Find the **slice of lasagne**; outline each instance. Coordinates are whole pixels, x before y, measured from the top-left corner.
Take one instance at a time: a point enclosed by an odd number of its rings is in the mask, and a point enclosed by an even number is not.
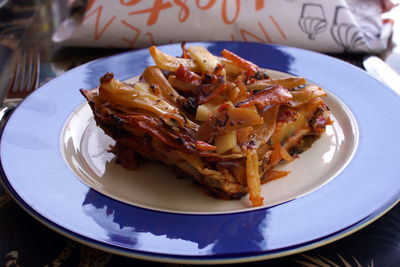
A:
[[[205,47],[193,46],[188,48],[182,47],[182,57],[174,57],[166,54],[153,46],[150,51],[156,65],[147,67],[137,83],[131,84],[118,81],[112,73],[106,73],[100,80],[100,86],[90,90],[81,90],[91,107],[98,126],[116,141],[113,151],[122,165],[127,168],[136,169],[144,158],[161,162],[173,166],[190,175],[194,180],[208,189],[215,197],[227,199],[239,199],[248,193],[253,206],[259,206],[263,203],[260,184],[285,176],[289,172],[273,170],[279,163],[292,161],[325,131],[325,126],[331,123],[329,111],[321,98],[327,94],[319,87],[307,84],[303,77],[291,77],[275,79],[270,78],[267,71],[229,51],[223,50],[220,56],[213,56]]]

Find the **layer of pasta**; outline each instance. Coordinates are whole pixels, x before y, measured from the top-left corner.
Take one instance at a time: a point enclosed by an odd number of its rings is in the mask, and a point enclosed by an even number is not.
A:
[[[248,193],[252,206],[260,206],[264,203],[261,194],[261,184],[287,175],[289,172],[273,170],[275,166],[283,162],[293,161],[297,155],[307,149],[325,130],[326,125],[331,124],[330,113],[322,99],[326,94],[319,86],[307,84],[303,77],[291,77],[275,79],[270,78],[267,71],[227,50],[223,50],[220,56],[214,56],[205,47],[193,46],[186,48],[182,44],[182,56],[176,57],[164,53],[154,46],[149,49],[156,65],[147,67],[142,74],[138,82],[131,84],[118,81],[112,73],[106,73],[100,80],[100,85],[92,90],[80,90],[91,106],[97,125],[116,141],[113,151],[122,165],[130,169],[137,169],[144,159],[155,160],[178,168],[210,191],[214,197],[229,199],[239,199]]]

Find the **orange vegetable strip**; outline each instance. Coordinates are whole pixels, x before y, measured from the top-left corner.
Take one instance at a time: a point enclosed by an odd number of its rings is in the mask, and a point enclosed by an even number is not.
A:
[[[196,141],[195,145],[198,150],[207,151],[212,151],[216,150],[216,146],[208,144],[208,143],[201,141]]]
[[[206,96],[200,96],[198,103],[199,104],[203,104],[211,100],[226,89],[226,83],[223,83],[223,84],[213,91],[213,92]]]
[[[287,78],[271,79],[257,80],[253,82],[255,83],[250,83],[247,87],[248,90],[261,90],[269,86],[276,85],[280,85],[289,89],[291,89],[304,85],[306,82],[305,78],[301,77],[291,77]]]
[[[235,106],[240,107],[247,107],[255,105],[259,108],[262,108],[271,105],[281,104],[285,104],[289,102],[293,98],[289,91],[283,87],[278,85],[275,85],[270,87],[263,90],[257,92],[252,95],[247,99],[236,104]]]
[[[266,176],[267,176],[266,179],[263,180],[262,184],[264,184],[270,181],[275,180],[286,176],[291,172],[289,171],[271,171],[269,172],[268,172]]]
[[[261,187],[259,174],[258,161],[257,151],[255,150],[249,149],[248,151],[247,149],[246,160],[246,176],[250,201],[252,202],[253,207],[262,206],[263,204],[263,198],[261,195]]]
[[[185,82],[191,82],[195,83],[199,85],[201,82],[201,76],[195,73],[190,71],[181,64],[180,64],[175,74],[177,79],[178,79]]]
[[[227,59],[232,61],[243,69],[248,72],[249,76],[256,74],[259,70],[259,67],[255,64],[242,58],[235,54],[225,49],[221,52],[221,55]]]

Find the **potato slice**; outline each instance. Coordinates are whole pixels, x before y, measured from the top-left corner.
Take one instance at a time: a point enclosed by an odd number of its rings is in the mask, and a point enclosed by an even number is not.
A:
[[[114,79],[113,74],[109,73],[102,77],[99,89],[99,95],[103,97],[114,104],[115,104],[130,108],[134,108],[146,110],[162,117],[166,117],[173,118],[181,124],[185,123],[185,121],[177,108],[166,101],[155,95],[152,92],[149,85],[144,83],[137,83],[133,86],[124,83]]]
[[[215,140],[216,151],[218,154],[222,154],[226,152],[235,147],[236,147],[237,143],[236,138],[236,131],[232,131],[230,132],[216,137]]]
[[[149,48],[150,53],[157,66],[161,69],[168,71],[176,72],[179,67],[181,64],[186,68],[192,71],[196,72],[200,72],[200,69],[198,65],[191,59],[180,58],[172,56],[169,55],[164,53],[160,50],[154,46],[153,46]]]
[[[207,120],[209,115],[216,114],[219,107],[219,105],[215,105],[215,104],[211,102],[207,102],[207,103],[199,105],[197,109],[196,116],[196,120],[202,121],[206,121]]]
[[[149,84],[140,82],[138,82],[134,84],[134,89],[138,92],[149,94],[154,94],[151,90]]]
[[[173,104],[176,105],[179,98],[182,98],[169,83],[168,81],[163,74],[160,68],[156,66],[148,66],[144,71],[142,75],[142,76],[146,81],[146,82],[152,86],[156,86],[160,89],[161,93],[163,99],[168,101]]]
[[[213,73],[218,65],[220,64],[219,60],[213,55],[205,48],[200,46],[193,46],[188,48],[188,51],[193,59],[200,67],[202,71],[202,72],[206,72]],[[225,70],[223,68],[222,73],[223,71],[222,75],[225,76],[226,74]]]
[[[291,106],[296,107],[304,104],[309,102],[314,98],[323,97],[321,96],[326,96],[326,92],[321,88],[319,86],[313,85],[308,85],[301,89],[293,91],[291,91],[292,98],[293,99],[289,102]]]

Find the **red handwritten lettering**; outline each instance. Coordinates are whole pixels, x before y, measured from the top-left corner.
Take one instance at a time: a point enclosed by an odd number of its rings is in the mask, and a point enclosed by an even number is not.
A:
[[[97,0],[89,0],[88,4],[87,2],[86,12],[88,12],[96,1]]]
[[[283,38],[286,40],[287,38],[285,34],[277,22],[271,14],[269,17],[270,19],[278,30]]]
[[[98,41],[107,29],[112,23],[115,19],[116,17],[115,15],[110,19],[108,21],[100,31],[99,33],[99,29],[100,19],[101,18],[103,6],[99,6],[99,7],[95,9],[91,12],[87,14],[84,18],[85,21],[87,19],[97,12],[96,20],[95,24],[94,35],[94,39]]]
[[[141,1],[142,0],[131,0],[127,1],[123,0],[120,0],[120,4],[126,6],[130,6],[135,5]]]
[[[256,0],[255,3],[255,10],[258,11],[262,9],[263,9],[264,5],[264,0]]]
[[[241,34],[244,41],[249,41],[247,36],[251,37],[262,43],[266,43],[266,41],[261,37],[260,37],[253,33],[244,29],[241,29]],[[259,20],[258,25],[262,32],[264,36],[267,40],[268,43],[271,43],[272,41],[266,30]]]
[[[253,38],[262,43],[266,43],[265,40],[250,32],[244,29],[241,29],[240,34],[241,32],[242,39],[246,42],[248,42],[249,41],[247,37],[248,36],[252,37]]]
[[[196,0],[196,5],[199,9],[203,10],[207,10],[209,9],[215,4],[216,0],[209,0],[207,4],[205,5],[200,5],[200,0]]]
[[[152,45],[156,45],[155,44],[154,38],[151,32],[147,32],[146,31],[145,36],[148,36]]]
[[[130,12],[129,15],[134,15],[139,14],[150,13],[147,23],[148,26],[154,25],[157,21],[161,10],[167,9],[173,7],[173,5],[169,2],[165,2],[162,0],[155,0],[153,5],[152,7],[147,9]]]
[[[267,32],[263,26],[259,20],[258,25],[262,31],[264,35],[270,44],[272,41],[268,34],[267,33]]]
[[[236,20],[240,12],[240,0],[237,0],[235,1],[236,5],[236,11],[233,19],[232,20],[228,20],[227,15],[227,0],[224,0],[222,6],[222,18],[224,22],[224,23],[229,24],[233,24]]]
[[[190,11],[186,3],[188,1],[184,0],[174,0],[174,4],[179,6],[180,8],[178,20],[182,23],[187,20],[190,14]]]
[[[126,21],[125,20],[121,20],[121,23],[127,27],[135,32],[136,32],[134,37],[133,40],[129,40],[128,38],[123,37],[122,39],[123,41],[128,43],[130,48],[133,48],[139,36],[141,31],[137,28],[130,24]]]

